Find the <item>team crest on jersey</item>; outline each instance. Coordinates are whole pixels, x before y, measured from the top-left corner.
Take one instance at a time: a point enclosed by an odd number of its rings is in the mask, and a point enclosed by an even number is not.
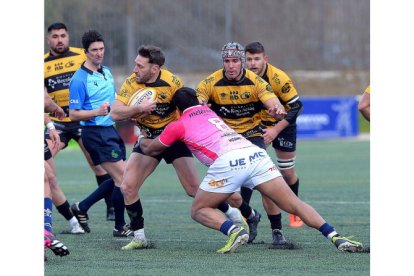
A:
[[[251,96],[250,92],[243,92],[240,97],[242,98],[240,99],[249,99]]]
[[[158,93],[157,93],[159,98],[162,98],[160,99],[165,100],[167,97],[167,93],[165,92],[160,92]]]
[[[70,60],[72,61],[67,62],[65,65],[66,68],[69,68],[74,66],[75,65],[74,61]]]
[[[223,93],[220,93],[220,96],[222,100],[225,99],[227,94],[225,92],[221,92]]]
[[[288,94],[291,88],[289,83],[286,83],[281,89],[282,93],[286,94],[287,92]]]
[[[182,85],[181,84],[181,83],[178,77],[174,75],[172,75],[172,82],[178,86]]]

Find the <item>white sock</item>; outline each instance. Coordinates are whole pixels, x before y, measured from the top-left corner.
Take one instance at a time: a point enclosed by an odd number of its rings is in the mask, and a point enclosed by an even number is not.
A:
[[[338,234],[336,231],[332,231],[332,232],[328,234],[327,238],[330,240],[332,239],[332,237]]]
[[[70,226],[73,227],[77,225],[78,223],[78,221],[74,215],[69,221],[68,221]]]
[[[144,228],[136,230],[134,232],[134,237],[140,239],[146,239],[144,231]]]
[[[240,219],[240,216],[237,208],[232,208],[234,207],[229,206],[229,209],[225,212],[226,216],[232,220],[236,220]]]
[[[229,237],[232,232],[236,227],[237,226],[233,224],[229,229],[227,233],[227,234]]]

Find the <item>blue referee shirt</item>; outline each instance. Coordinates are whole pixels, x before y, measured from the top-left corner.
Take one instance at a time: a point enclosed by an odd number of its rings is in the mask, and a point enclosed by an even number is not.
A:
[[[69,86],[70,94],[69,109],[82,110],[91,110],[99,108],[104,102],[108,102],[112,105],[115,99],[116,92],[113,77],[109,69],[105,66],[101,66],[101,70],[99,72],[95,72],[88,69],[82,64],[80,68],[76,71],[71,80]],[[109,114],[105,116],[98,116],[89,120],[80,122],[81,125],[86,126],[110,126],[114,124],[114,121],[112,121]]]

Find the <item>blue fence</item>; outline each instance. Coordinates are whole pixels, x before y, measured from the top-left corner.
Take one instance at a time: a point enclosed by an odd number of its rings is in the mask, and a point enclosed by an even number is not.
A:
[[[349,137],[356,136],[359,134],[357,101],[355,96],[351,96],[347,97],[332,97],[310,98],[301,98],[304,108],[297,120],[297,130],[298,138],[311,139]]]

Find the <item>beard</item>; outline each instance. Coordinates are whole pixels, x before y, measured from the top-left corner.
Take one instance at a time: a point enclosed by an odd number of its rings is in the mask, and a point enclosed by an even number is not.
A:
[[[61,48],[63,47],[57,48],[59,47],[53,47],[55,48],[51,48],[53,52],[57,53],[58,54],[62,54],[66,53],[69,49],[69,47],[65,47]]]

